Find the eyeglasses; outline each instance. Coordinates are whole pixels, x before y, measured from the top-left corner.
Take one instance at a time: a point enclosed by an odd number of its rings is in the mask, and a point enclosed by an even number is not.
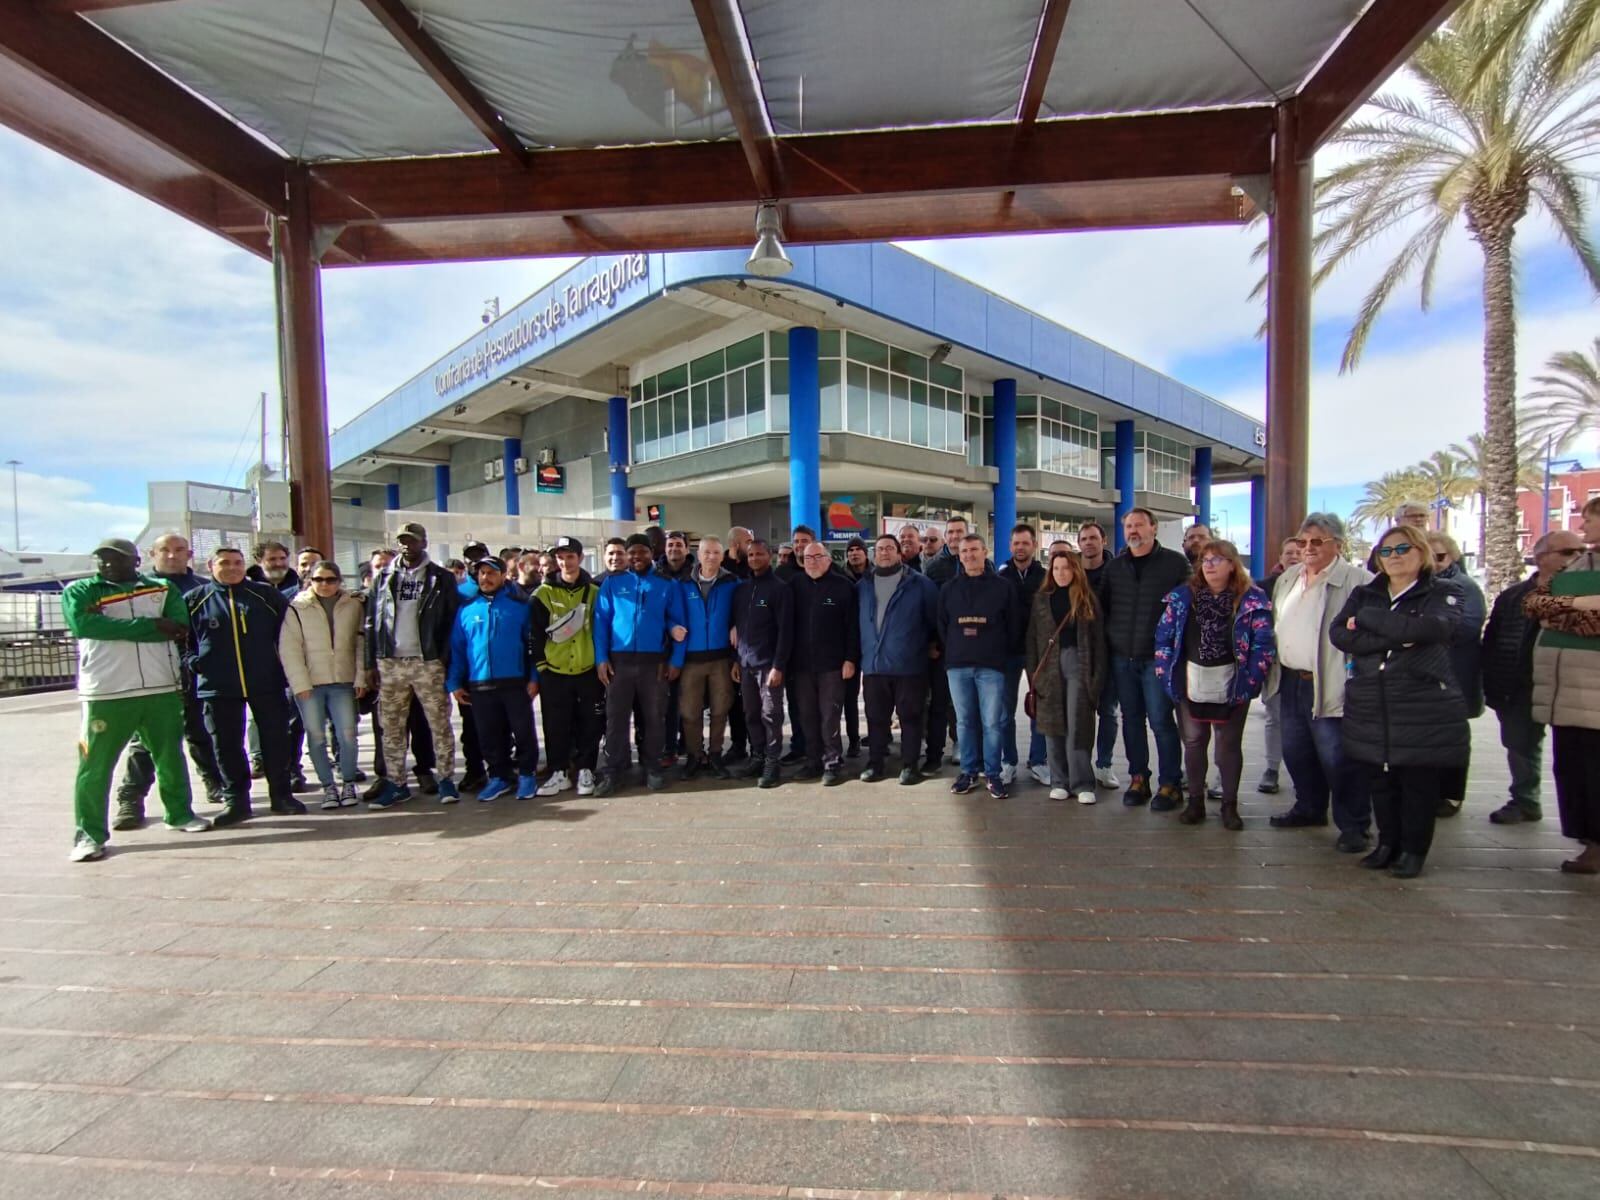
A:
[[[1225,565],[1231,565],[1231,560],[1225,557],[1212,555],[1201,558],[1202,565],[1206,567],[1217,567]]]
[[[316,584],[337,584],[342,582],[341,577],[329,576],[326,575],[322,576],[313,576],[311,581]]]
[[[1559,555],[1563,557],[1574,557],[1583,552],[1578,548],[1557,549],[1546,552]]]
[[[1397,545],[1380,547],[1377,551],[1378,557],[1386,559],[1395,555],[1405,555],[1417,548],[1409,543],[1402,543]]]
[[[1305,548],[1314,549],[1319,549],[1325,545],[1331,544],[1336,540],[1329,538],[1305,538],[1300,540],[1298,544]]]
[[[935,543],[940,540],[938,536],[934,535],[927,535],[920,538],[921,542],[925,544],[930,543]]]

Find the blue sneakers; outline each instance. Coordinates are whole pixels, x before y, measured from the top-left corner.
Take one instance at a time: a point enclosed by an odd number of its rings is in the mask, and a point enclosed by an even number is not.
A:
[[[512,790],[511,784],[505,779],[492,775],[486,782],[485,786],[479,790],[477,798],[480,803],[486,803],[491,802],[508,793]]]
[[[391,779],[385,779],[375,796],[368,803],[370,808],[388,809],[410,798],[411,794],[409,788]]]
[[[438,802],[442,805],[457,804],[460,800],[460,793],[454,781],[448,778],[438,780],[437,788]]]
[[[520,774],[516,791],[516,800],[534,800],[538,794],[539,784],[536,774]]]
[[[962,772],[951,785],[949,789],[951,793],[959,795],[970,793],[975,785],[974,776]]]

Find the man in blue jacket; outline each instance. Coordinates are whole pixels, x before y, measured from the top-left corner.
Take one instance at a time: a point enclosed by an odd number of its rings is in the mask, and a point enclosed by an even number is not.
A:
[[[722,760],[723,736],[733,701],[731,628],[733,616],[733,597],[740,580],[723,565],[723,546],[718,538],[707,536],[699,542],[697,561],[690,574],[679,582],[684,598],[688,634],[685,643],[685,664],[680,682],[679,716],[686,749],[681,778],[688,781],[703,770],[722,780],[730,776]],[[710,743],[704,741],[703,714],[710,707]]]
[[[224,811],[213,819],[216,826],[228,826],[251,818],[251,773],[245,750],[246,714],[254,717],[260,734],[263,763],[272,812],[299,814],[307,810],[294,796],[290,785],[291,753],[287,683],[278,654],[279,631],[289,602],[272,584],[247,580],[244,554],[237,548],[221,547],[209,559],[212,582],[190,593],[186,599],[191,624],[190,668],[225,788]]]
[[[607,722],[604,765],[595,795],[614,795],[629,764],[629,727],[636,697],[641,707],[643,756],[647,786],[654,791],[667,786],[661,766],[667,685],[679,677],[684,662],[685,614],[681,585],[653,573],[652,545],[644,535],[634,533],[626,542],[628,571],[607,575],[596,602],[593,633],[597,675],[607,689]]]
[[[538,674],[528,654],[529,606],[513,597],[505,587],[505,564],[496,557],[483,557],[474,563],[476,594],[456,611],[445,684],[476,727],[489,776],[477,794],[480,802],[491,802],[515,788],[518,800],[532,800],[537,790],[538,743],[533,724],[532,700],[538,694]]]
[[[868,766],[859,778],[871,783],[884,778],[892,718],[897,712],[901,726],[902,784],[909,785],[922,781],[918,765],[923,729],[923,707],[927,696],[930,663],[936,659],[938,586],[925,575],[904,568],[899,543],[892,535],[884,534],[874,544],[875,570],[857,584],[860,631],[862,686],[868,725]]]
[[[751,576],[740,584],[734,596],[734,627],[732,636],[739,656],[732,677],[740,685],[751,746],[747,775],[759,775],[761,788],[776,787],[780,781],[785,677],[792,646],[791,592],[772,567],[771,548],[765,540],[755,538],[746,549]]]

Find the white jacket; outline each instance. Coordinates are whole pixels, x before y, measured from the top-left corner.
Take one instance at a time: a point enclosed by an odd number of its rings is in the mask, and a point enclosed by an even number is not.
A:
[[[1374,578],[1367,570],[1339,558],[1327,569],[1327,583],[1321,589],[1322,608],[1316,621],[1320,630],[1317,660],[1313,668],[1313,685],[1315,700],[1314,718],[1338,718],[1343,716],[1343,696],[1346,677],[1346,655],[1329,640],[1328,628],[1354,590]],[[1273,593],[1274,607],[1278,608],[1304,574],[1304,566],[1298,564],[1285,570],[1276,583]],[[1275,661],[1270,670],[1263,698],[1277,694],[1281,681],[1282,666]]]
[[[74,581],[64,590],[62,602],[65,621],[78,642],[78,694],[85,700],[123,699],[181,691],[182,681],[179,646],[156,632],[153,619],[163,617],[186,625],[188,613],[176,588],[168,581],[140,574],[131,580],[114,582],[96,576]]]
[[[361,684],[365,682],[362,654],[364,603],[356,595],[341,591],[334,612],[335,636],[331,637],[327,617],[313,591],[308,589],[295,597],[284,617],[279,640],[279,655],[292,693],[298,695],[320,685],[339,684]]]

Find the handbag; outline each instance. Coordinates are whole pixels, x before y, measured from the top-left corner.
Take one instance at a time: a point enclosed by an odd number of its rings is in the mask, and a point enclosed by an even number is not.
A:
[[[1056,644],[1060,633],[1071,614],[1070,610],[1057,625],[1046,646],[1044,653],[1035,668],[1028,676],[1029,687],[1024,699],[1024,711],[1030,721],[1036,719],[1037,702],[1034,683],[1035,677],[1049,659],[1052,647]]]
[[[1187,664],[1186,689],[1188,701],[1198,704],[1228,704],[1232,702],[1231,692],[1236,672],[1235,663],[1228,663],[1209,666],[1191,662]]]

